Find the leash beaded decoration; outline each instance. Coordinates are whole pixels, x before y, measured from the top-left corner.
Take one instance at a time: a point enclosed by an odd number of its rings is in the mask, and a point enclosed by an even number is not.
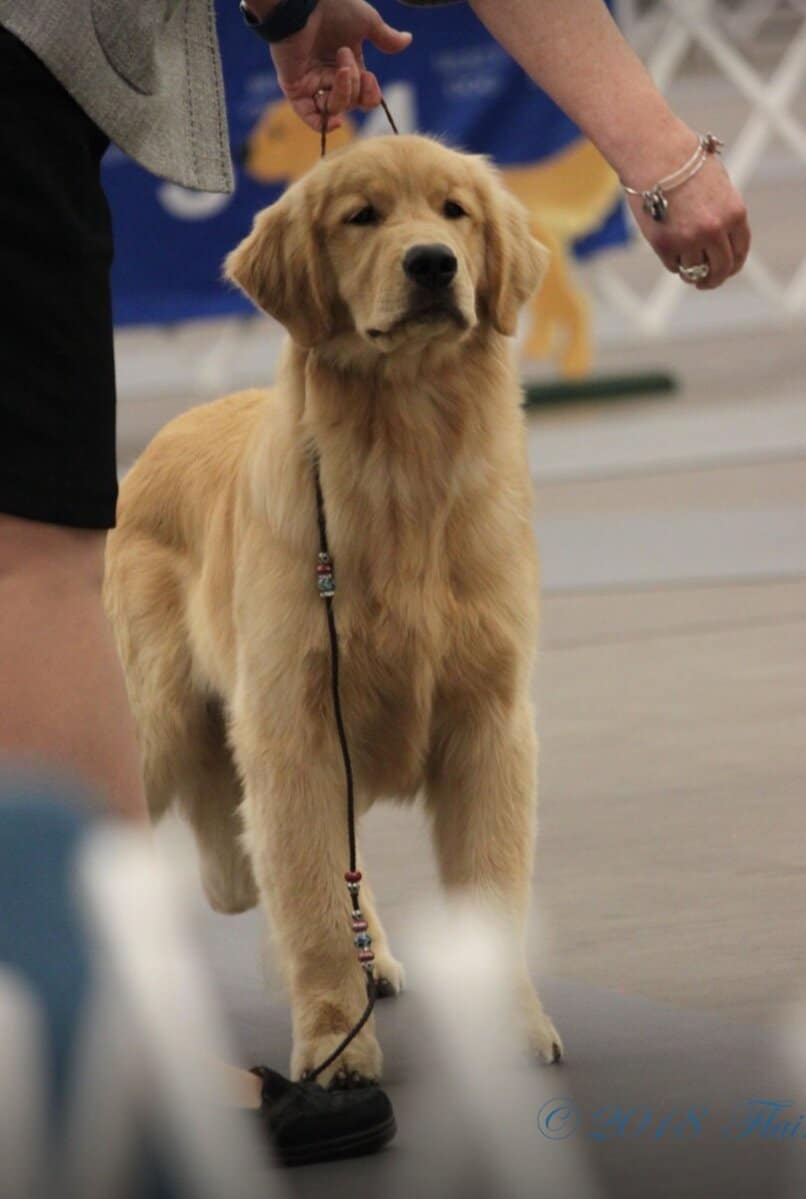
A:
[[[333,608],[336,586],[333,564],[329,549],[323,496],[320,478],[318,457],[314,454],[313,467],[320,546],[315,573],[318,594],[325,602],[330,645],[331,683],[335,719],[345,771],[349,852],[349,869],[343,874],[350,900],[350,917],[354,944],[358,951],[358,960],[365,973],[368,1001],[360,1019],[333,1051],[318,1065],[304,1074],[310,1082],[338,1058],[366,1024],[373,1010],[377,993],[374,972],[374,953],[368,924],[360,908],[360,887],[362,876],[356,865],[354,782],[352,768],[340,701],[338,640]]]
[[[336,579],[328,542],[324,500],[321,484],[318,455],[314,452],[312,461],[320,542],[315,575],[318,594],[325,602],[330,645],[331,682],[335,719],[345,771],[349,852],[349,867],[344,874],[350,902],[350,922],[358,961],[365,974],[368,1001],[360,1019],[339,1044],[320,1064],[305,1073],[306,1080],[313,1080],[339,1057],[361,1030],[371,1016],[377,995],[377,987],[374,971],[375,958],[369,926],[360,906],[360,888],[362,877],[356,863],[354,779],[340,702],[338,639],[332,603],[336,593]],[[328,119],[328,92],[321,88],[313,98],[322,116],[321,153],[325,156]],[[399,131],[385,102],[382,98],[381,103],[394,133]],[[318,96],[324,96],[323,108],[319,109]]]

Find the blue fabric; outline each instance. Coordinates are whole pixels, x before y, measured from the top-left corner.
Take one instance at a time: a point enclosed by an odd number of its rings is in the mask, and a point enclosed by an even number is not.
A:
[[[80,798],[73,793],[59,794],[53,786],[31,781],[0,783],[0,961],[17,971],[42,1000],[46,1018],[51,1094],[56,1110],[62,1106],[78,1017],[88,987],[89,965],[84,937],[75,908],[72,890],[72,874],[75,858],[90,826],[90,817],[80,810]]]
[[[277,198],[281,191],[248,178],[237,163],[237,154],[267,104],[281,98],[266,46],[243,26],[235,1],[218,5],[218,22],[232,146],[236,160],[236,191],[231,197],[194,194],[154,179],[114,148],[103,165],[103,179],[115,219],[116,255],[112,274],[115,317],[117,324],[164,322],[251,312],[249,302],[220,280],[221,260],[249,230],[254,213]],[[443,135],[450,144],[491,155],[502,166],[536,162],[563,148],[580,135],[575,126],[492,39],[467,5],[418,10],[403,7],[395,0],[378,0],[377,7],[391,24],[414,32],[413,48],[393,57],[367,48],[367,60],[390,97],[405,95],[409,103],[390,104],[396,116],[405,106],[414,118],[404,128]],[[577,252],[584,255],[628,239],[623,206],[620,202],[602,229],[578,243]],[[368,118],[355,113],[357,125]]]
[[[0,962],[17,972],[38,997],[45,1017],[47,1041],[45,1058],[53,1118],[56,1123],[63,1119],[80,1019],[91,981],[91,966],[83,927],[75,906],[74,875],[76,858],[95,821],[83,810],[87,797],[66,786],[19,776],[13,780],[0,776]],[[131,1194],[143,1199],[188,1199],[171,1177],[162,1147],[148,1128],[140,1128],[140,1149],[131,1156]]]

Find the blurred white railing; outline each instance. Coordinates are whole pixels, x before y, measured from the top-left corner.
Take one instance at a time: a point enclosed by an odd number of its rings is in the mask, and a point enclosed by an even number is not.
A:
[[[96,831],[81,850],[76,881],[79,908],[86,927],[92,964],[93,989],[85,1008],[73,1064],[64,1141],[59,1169],[60,1193],[70,1199],[114,1199],[129,1193],[145,1128],[166,1174],[167,1194],[194,1199],[284,1199],[285,1187],[259,1140],[257,1122],[245,1119],[223,1103],[215,1085],[216,1062],[234,1061],[223,1020],[197,949],[188,934],[186,900],[182,883],[156,859],[150,839],[138,830],[106,828]]]

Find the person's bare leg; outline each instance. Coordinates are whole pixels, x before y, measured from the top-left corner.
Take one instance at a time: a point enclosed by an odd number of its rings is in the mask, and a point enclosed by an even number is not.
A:
[[[0,760],[16,765],[30,764],[55,769],[89,786],[115,813],[143,821],[148,817],[139,771],[134,722],[129,710],[122,670],[101,599],[106,532],[53,525],[0,514]]]

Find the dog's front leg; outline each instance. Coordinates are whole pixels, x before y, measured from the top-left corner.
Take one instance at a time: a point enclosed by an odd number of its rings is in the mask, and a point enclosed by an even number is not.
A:
[[[294,1040],[291,1064],[292,1077],[298,1077],[322,1063],[358,1020],[366,1005],[366,981],[353,943],[349,895],[343,875],[349,864],[343,778],[335,758],[329,761],[323,749],[304,763],[275,755],[244,763],[246,836],[261,897],[274,928],[291,995]],[[351,1083],[380,1076],[382,1057],[371,1019],[338,1059],[316,1078],[321,1085]]]
[[[529,1042],[542,1059],[551,1063],[562,1056],[562,1042],[549,1016],[545,1013],[529,976],[525,950],[525,929],[530,897],[536,830],[536,777],[537,745],[531,704],[527,701],[505,718],[501,714],[472,712],[457,716],[458,705],[446,704],[436,734],[428,771],[427,794],[442,881],[449,892],[466,894],[475,905],[484,904],[496,919],[505,923],[512,959],[512,983]]]

